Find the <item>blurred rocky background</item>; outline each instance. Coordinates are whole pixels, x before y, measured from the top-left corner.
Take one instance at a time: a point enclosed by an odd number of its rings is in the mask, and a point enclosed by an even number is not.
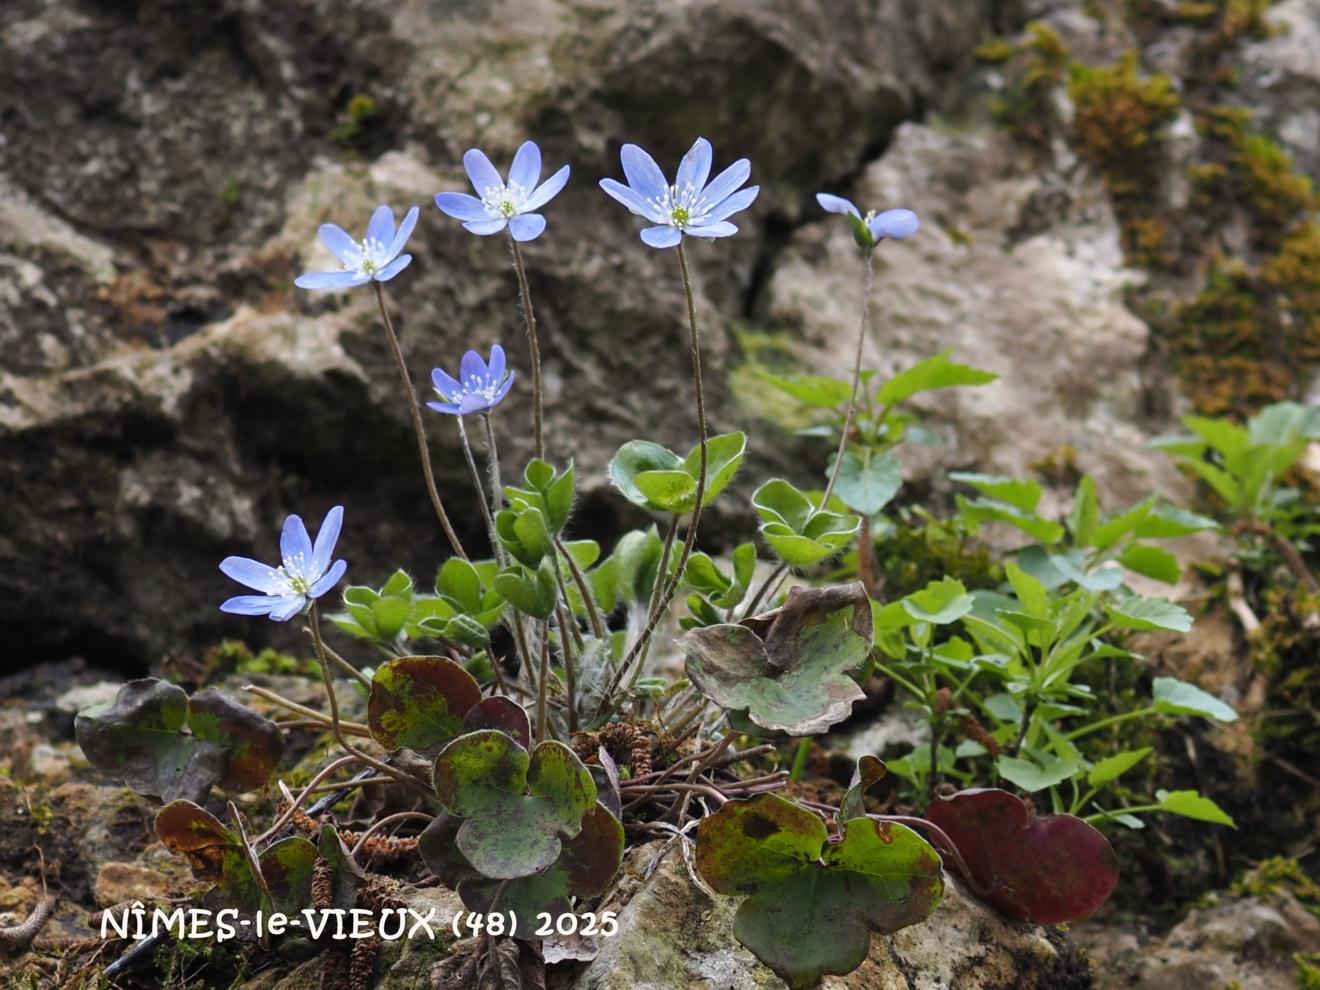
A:
[[[325,260],[315,230],[325,220],[359,231],[376,203],[422,207],[410,269],[387,287],[415,378],[501,340],[521,370],[527,359],[506,244],[469,235],[433,207],[435,191],[467,188],[460,155],[480,145],[503,167],[521,140],[538,140],[549,168],[570,161],[574,174],[527,257],[545,348],[552,456],[576,459],[585,477],[581,527],[605,537],[639,521],[603,480],[616,445],[641,434],[683,448],[695,439],[676,257],[642,245],[633,219],[597,189],[625,140],[644,144],[669,169],[698,133],[712,139],[719,165],[746,155],[763,190],[737,238],[693,247],[715,428],[748,430],[754,463],[702,540],[714,551],[751,532],[744,495],[771,470],[809,483],[827,452],[797,438],[755,368],[845,373],[860,299],[859,265],[845,225],[818,210],[813,194],[830,189],[873,207],[911,206],[925,221],[918,238],[880,251],[867,363],[887,372],[944,348],[1003,377],[990,388],[935,394],[926,412],[947,441],[913,456],[908,502],[947,500],[950,468],[1032,473],[1065,489],[1080,471],[1096,472],[1107,505],[1183,482],[1142,442],[1190,407],[1220,414],[1307,392],[1320,350],[1320,244],[1308,175],[1320,165],[1320,3],[1315,0],[506,0],[54,0],[6,0],[0,9],[0,633],[9,668],[80,657],[97,666],[137,672],[230,635],[270,635],[215,609],[232,588],[215,567],[226,553],[270,556],[283,514],[347,506],[343,551],[358,582],[380,582],[397,563],[427,574],[443,555],[370,293],[318,294],[293,289],[292,277]],[[461,530],[480,533],[451,419],[429,416],[436,467]],[[529,453],[529,391],[519,387],[497,418],[508,467]]]

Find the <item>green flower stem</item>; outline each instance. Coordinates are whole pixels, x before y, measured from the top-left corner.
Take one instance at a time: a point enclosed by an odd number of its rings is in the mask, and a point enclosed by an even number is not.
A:
[[[497,444],[493,426],[491,412],[488,410],[482,413],[482,417],[487,447],[487,463],[491,495],[490,511],[493,516],[498,513],[502,505],[502,483]]]
[[[426,488],[442,528],[455,553],[465,560],[467,556],[454,530],[445,510],[435,482],[424,428],[416,395],[398,337],[395,331],[385,303],[380,281],[372,281],[384,328],[400,377],[403,393],[406,398],[417,443]]]
[[[376,771],[431,797],[432,790],[417,779],[366,754],[349,743],[340,723],[338,703],[330,674],[320,630],[317,606],[314,601],[308,613],[308,620],[317,654],[321,664],[322,677],[327,693],[331,715],[331,730],[336,740],[345,751]]]
[[[560,537],[556,535],[554,539],[556,546],[569,568],[572,577],[584,602],[584,608],[591,623],[594,637],[604,643],[607,633],[597,603],[585,576],[571,555]]]
[[[455,418],[465,458],[478,498],[478,502],[487,530],[494,554],[499,557],[502,549],[497,537],[494,520],[487,500],[487,496],[472,450],[465,426],[465,417],[460,415]]]
[[[1082,820],[1090,824],[1112,819],[1114,815],[1125,814],[1138,814],[1164,810],[1161,804],[1148,804],[1111,809],[1108,813],[1099,813],[1084,817]]]
[[[872,294],[874,271],[872,251],[863,251],[865,274],[862,313],[859,329],[853,369],[851,393],[844,420],[839,445],[829,479],[819,504],[821,510],[826,507],[839,476],[857,404],[864,342],[868,332],[870,299]]]
[[[810,737],[803,737],[798,744],[789,777],[791,781],[796,782],[800,781],[807,766],[811,742]]]
[[[1136,718],[1144,718],[1158,713],[1158,709],[1152,706],[1151,706],[1115,715],[1081,727],[1065,734],[1064,738],[1070,741],[1074,740],[1119,723]]]
[[[532,367],[534,416],[534,456],[539,459],[544,457],[543,421],[543,392],[540,356],[536,322],[523,259],[519,243],[510,235],[509,242],[519,283],[520,297],[526,332],[528,337]]]
[[[320,712],[292,701],[276,693],[254,685],[246,685],[245,691],[285,709],[301,715],[306,719],[327,727],[331,725],[330,719]],[[345,733],[366,738],[370,738],[370,728],[365,724],[341,720],[340,727]]]

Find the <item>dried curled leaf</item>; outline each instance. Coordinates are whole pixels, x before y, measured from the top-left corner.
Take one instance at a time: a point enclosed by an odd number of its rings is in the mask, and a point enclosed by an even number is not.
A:
[[[811,987],[825,974],[848,974],[868,956],[872,932],[888,934],[926,919],[937,906],[943,890],[940,857],[918,834],[903,826],[862,817],[845,822],[840,839],[832,841],[819,816],[779,796],[764,793],[749,800],[730,801],[698,825],[696,866],[703,879],[720,894],[748,896],[734,916],[734,936],[794,988]]]
[[[1023,801],[1011,793],[997,789],[970,789],[933,801],[926,811],[926,817],[948,835],[988,900],[1006,914],[1044,924],[1057,924],[1086,918],[1107,900],[1118,879],[1118,862],[1106,838],[1089,823],[1068,814],[1053,814],[1038,819]]]
[[[214,784],[236,792],[262,786],[276,768],[283,751],[283,736],[276,725],[211,687],[190,698],[180,687],[152,677],[124,683],[114,700],[86,708],[75,717],[75,732],[79,744],[91,765],[119,779],[136,792],[169,801],[177,799],[203,801]]]
[[[865,696],[855,679],[866,675],[871,661],[872,614],[864,587],[858,583],[829,589],[792,589],[784,607],[734,624],[718,624],[689,631],[678,641],[686,656],[686,670],[693,683],[719,706],[734,712],[745,712],[751,721],[762,728],[798,736],[820,733],[847,717],[854,702]]]

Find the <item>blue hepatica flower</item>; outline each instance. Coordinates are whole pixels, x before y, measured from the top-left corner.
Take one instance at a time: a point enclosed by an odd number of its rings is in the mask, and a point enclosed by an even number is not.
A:
[[[708,183],[712,160],[711,144],[699,137],[679,165],[675,184],[670,185],[652,157],[637,145],[625,144],[621,150],[621,161],[628,185],[606,177],[599,182],[603,190],[634,213],[656,224],[641,231],[641,238],[651,247],[664,248],[678,245],[685,235],[707,238],[727,237],[737,233],[738,228],[726,220],[729,216],[749,207],[759,193],[759,185],[740,189],[750,176],[750,162],[746,159],[739,159]]]
[[[313,545],[302,519],[297,515],[288,516],[283,527],[280,543],[282,563],[276,568],[248,558],[232,556],[221,562],[220,570],[234,580],[262,594],[232,597],[219,606],[223,612],[244,615],[266,615],[274,621],[287,621],[307,609],[313,601],[332,589],[344,575],[347,564],[342,560],[330,561],[341,529],[343,506],[335,506],[326,514]]]
[[[515,241],[530,241],[539,236],[546,227],[546,219],[535,211],[546,204],[561,191],[569,176],[569,166],[565,165],[544,182],[538,185],[542,169],[541,153],[533,141],[526,141],[515,153],[506,183],[484,153],[478,149],[469,149],[464,156],[464,165],[477,196],[455,192],[441,192],[435,198],[436,204],[445,214],[462,221],[466,230],[479,235],[493,235],[507,228]]]
[[[863,216],[855,205],[847,199],[825,193],[818,193],[816,198],[820,206],[828,212],[843,214],[849,217],[855,239],[860,247],[868,251],[874,249],[884,238],[903,239],[915,234],[921,225],[919,219],[913,211],[906,209],[891,209],[878,214],[872,210]]]
[[[506,372],[506,361],[504,349],[497,344],[492,347],[489,364],[475,351],[468,351],[461,360],[459,377],[455,379],[439,368],[433,369],[432,377],[434,387],[443,402],[427,402],[428,407],[436,411],[460,416],[493,408],[506,396],[514,381],[513,371]]]
[[[326,223],[319,228],[319,237],[344,266],[342,271],[306,273],[295,279],[295,286],[308,289],[338,289],[355,287],[373,280],[383,282],[390,280],[410,263],[412,255],[400,254],[413,230],[419,215],[418,207],[410,208],[396,232],[393,209],[382,204],[374,212],[370,220],[365,239],[360,242],[354,240],[339,226]]]

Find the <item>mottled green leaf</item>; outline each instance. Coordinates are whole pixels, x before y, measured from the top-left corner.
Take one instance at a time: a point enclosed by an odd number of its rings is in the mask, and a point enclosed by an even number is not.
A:
[[[368,701],[368,723],[374,739],[388,750],[407,747],[430,756],[464,731],[463,716],[482,699],[478,682],[461,665],[447,658],[418,656],[388,661],[376,668]]]
[[[689,631],[678,641],[685,654],[687,675],[699,689],[723,708],[746,712],[752,721],[763,728],[798,735],[816,734],[847,717],[854,702],[865,696],[853,678],[862,674],[870,663],[871,612],[865,591],[860,584],[834,589],[792,589],[784,608],[736,624],[719,624]],[[848,625],[844,621],[844,609],[852,609]]]
[[[437,795],[446,812],[463,819],[455,839],[460,850],[473,867],[488,878],[505,879],[528,876],[546,868],[558,858],[562,849],[561,836],[571,837],[578,833],[583,817],[596,803],[596,786],[589,772],[573,752],[558,742],[542,742],[529,753],[510,736],[495,730],[482,730],[456,738],[437,756],[433,775]]]

